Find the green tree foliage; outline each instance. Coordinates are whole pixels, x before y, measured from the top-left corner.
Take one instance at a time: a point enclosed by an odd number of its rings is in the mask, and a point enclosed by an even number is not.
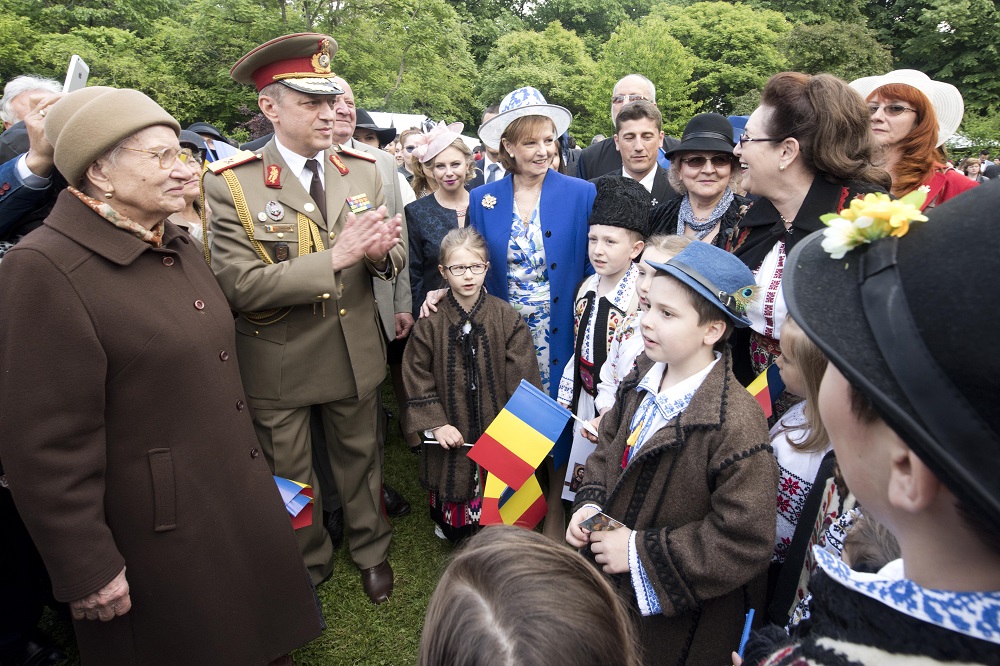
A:
[[[739,3],[715,2],[699,2],[686,7],[664,4],[654,6],[650,16],[665,19],[669,33],[678,40],[695,60],[693,77],[696,83],[694,101],[703,104],[706,111],[715,111],[726,114],[733,108],[737,99],[749,92],[760,89],[771,75],[787,68],[787,61],[780,49],[782,36],[792,28],[783,14],[770,10],[752,10],[749,6]]]
[[[785,15],[790,21],[807,24],[821,24],[830,21],[840,22],[855,25],[864,25],[865,20],[862,6],[867,12],[868,2],[863,4],[858,0],[826,0],[822,2],[816,2],[812,0],[747,0],[747,4],[756,9],[765,9],[779,12]]]
[[[338,39],[340,50],[334,60],[334,68],[352,84],[359,106],[370,109],[406,112],[421,112],[438,119],[471,121],[479,115],[473,94],[476,69],[458,14],[446,0],[390,0],[391,7],[376,11],[367,7],[376,4],[370,0],[362,0],[349,20],[340,20],[337,29],[329,31]]]
[[[829,73],[848,81],[865,76],[883,74],[892,69],[892,58],[889,49],[878,42],[873,31],[867,28],[861,28],[838,22],[828,22],[815,25],[797,24],[786,36],[783,49],[788,61],[788,69],[812,74]]]
[[[665,131],[678,135],[686,123],[698,111],[698,104],[691,99],[696,86],[690,81],[697,62],[671,34],[669,27],[663,19],[650,16],[638,22],[626,22],[621,24],[603,48],[597,64],[597,74],[588,92],[588,114],[580,120],[575,135],[588,139],[598,132],[610,136],[615,131],[610,116],[611,96],[615,82],[628,74],[637,73],[649,78],[656,87],[656,102],[663,115]]]
[[[586,99],[580,92],[586,90],[595,73],[595,64],[586,51],[583,41],[572,32],[565,29],[557,22],[552,22],[543,32],[521,31],[510,33],[500,38],[481,70],[478,83],[477,97],[481,107],[498,104],[507,93],[524,86],[531,86],[540,90],[548,102],[567,107],[576,116],[587,113]]]
[[[625,8],[616,0],[547,0],[536,7],[531,17],[531,23],[534,28],[540,30],[556,20],[567,29],[572,31],[582,38],[591,54],[598,53],[602,44],[607,40],[618,25],[629,18]]]

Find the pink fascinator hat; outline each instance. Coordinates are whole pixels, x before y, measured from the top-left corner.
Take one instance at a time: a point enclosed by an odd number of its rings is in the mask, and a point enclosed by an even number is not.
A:
[[[426,164],[447,147],[455,140],[459,138],[464,127],[464,123],[458,122],[446,125],[442,120],[428,132],[421,134],[417,139],[417,146],[412,153],[418,161]]]

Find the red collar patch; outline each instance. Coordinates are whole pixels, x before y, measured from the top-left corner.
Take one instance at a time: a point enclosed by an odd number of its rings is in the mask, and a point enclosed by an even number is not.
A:
[[[281,187],[280,176],[282,168],[275,164],[270,164],[265,167],[265,185],[270,188],[280,189]]]
[[[336,167],[342,176],[349,174],[349,169],[337,153],[332,153],[329,157],[330,162]]]

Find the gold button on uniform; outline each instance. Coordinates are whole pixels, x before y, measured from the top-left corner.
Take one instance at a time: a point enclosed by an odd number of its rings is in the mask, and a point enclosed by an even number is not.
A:
[[[303,209],[304,207],[305,212],[310,213],[314,211],[315,210],[315,206],[311,203],[305,203]]]
[[[323,299],[326,300],[330,298],[330,294],[329,293],[325,293],[321,295]]]
[[[345,309],[341,309],[339,313],[342,316],[346,315],[347,310]]]
[[[280,238],[284,238],[284,233],[283,233],[280,232],[275,235],[280,239]]]

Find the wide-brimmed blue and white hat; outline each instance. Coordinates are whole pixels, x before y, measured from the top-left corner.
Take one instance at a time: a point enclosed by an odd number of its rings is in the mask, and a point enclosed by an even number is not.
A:
[[[501,137],[511,123],[518,118],[535,115],[546,117],[552,120],[556,127],[556,136],[560,136],[568,130],[572,120],[572,113],[563,106],[548,104],[540,91],[532,87],[522,87],[506,95],[499,106],[499,114],[482,125],[477,132],[485,146],[499,151]]]

